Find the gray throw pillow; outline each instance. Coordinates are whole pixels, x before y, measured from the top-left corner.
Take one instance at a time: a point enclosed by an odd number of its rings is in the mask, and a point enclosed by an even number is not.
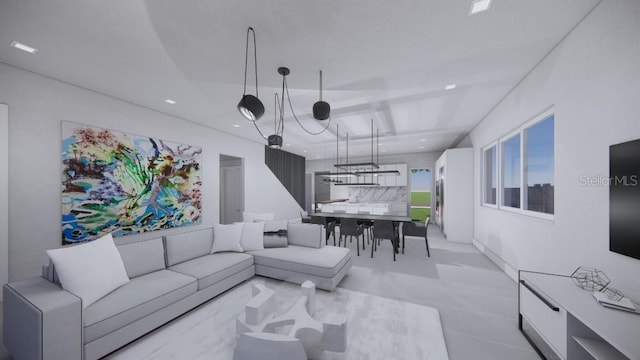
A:
[[[298,224],[293,224],[289,223],[287,231],[287,240],[289,245],[294,245],[313,248],[321,248],[323,245],[323,225],[302,223]]]
[[[274,248],[287,247],[288,245],[286,233],[282,234],[274,233],[265,233],[263,238],[264,240],[264,248]]]

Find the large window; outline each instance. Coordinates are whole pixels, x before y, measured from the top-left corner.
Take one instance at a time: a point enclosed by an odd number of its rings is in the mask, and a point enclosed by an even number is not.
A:
[[[554,121],[553,108],[536,117],[513,132],[498,140],[496,144],[488,145],[482,152],[482,201],[484,205],[506,209],[546,219],[553,219],[554,209]]]
[[[520,206],[521,169],[520,133],[502,142],[502,205],[510,207],[519,208]]]
[[[550,214],[554,214],[554,117],[552,115],[537,123],[524,131],[526,148],[525,167],[526,181],[525,185],[526,193],[525,197],[526,201],[525,209],[528,210]]]
[[[484,171],[484,193],[483,202],[486,204],[497,205],[497,150],[496,145],[494,145],[483,151]]]
[[[410,188],[410,197],[411,201],[410,208],[411,218],[414,220],[418,220],[424,222],[426,218],[431,216],[431,170],[424,168],[414,168],[410,170],[411,175]]]

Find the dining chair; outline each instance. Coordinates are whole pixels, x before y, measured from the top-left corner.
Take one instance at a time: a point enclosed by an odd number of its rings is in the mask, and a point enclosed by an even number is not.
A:
[[[327,220],[327,218],[323,216],[313,216],[312,214],[311,218],[311,222],[312,224],[316,224],[323,225],[325,229],[326,236],[325,237],[325,244],[328,244],[328,240],[331,234],[333,234],[334,246],[336,245],[336,239],[335,232],[336,222],[334,221]]]
[[[399,233],[397,225],[395,225],[393,221],[387,220],[373,220],[373,234],[374,236],[372,249],[371,254],[371,258],[373,258],[373,253],[377,247],[376,240],[380,240],[387,239],[391,240],[392,244],[393,259],[396,261],[396,254],[398,246],[399,240]]]
[[[403,223],[402,228],[402,252],[404,255],[405,241],[405,236],[417,236],[421,237],[424,236],[425,240],[427,254],[430,258],[430,251],[429,247],[427,234],[428,226],[430,222],[430,217],[428,217],[424,223],[420,222],[407,222]]]
[[[304,223],[311,223],[311,220],[307,211],[302,211],[301,213],[300,211],[301,222]]]
[[[370,241],[373,237],[372,228],[373,230],[373,221],[371,220],[363,219],[359,219],[357,224],[361,224],[363,225],[365,230],[365,234],[367,235],[367,243],[368,245]],[[364,211],[360,210],[362,211],[358,211],[358,214],[363,214],[368,215],[372,212],[368,211]],[[363,250],[364,248],[364,243],[363,245]]]
[[[358,223],[357,219],[346,218],[342,218],[340,225],[340,239],[338,245],[339,247],[342,242],[343,235],[344,237],[344,245],[346,248],[347,236],[349,236],[351,240],[355,235],[356,241],[357,254],[359,257],[359,250],[360,246],[359,241],[361,235],[362,237],[362,245],[364,251],[364,242],[365,238],[364,233],[364,226]]]

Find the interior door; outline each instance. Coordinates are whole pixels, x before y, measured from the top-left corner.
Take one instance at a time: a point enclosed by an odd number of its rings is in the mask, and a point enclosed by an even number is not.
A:
[[[228,224],[242,221],[243,201],[243,175],[242,168],[238,166],[233,167],[225,167],[221,168],[221,187],[220,191],[221,203],[221,224]]]

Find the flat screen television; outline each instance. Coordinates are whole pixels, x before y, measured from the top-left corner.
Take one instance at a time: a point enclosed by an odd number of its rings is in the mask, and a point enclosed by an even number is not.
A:
[[[613,145],[609,148],[610,162],[609,195],[610,209],[609,213],[610,225],[610,251],[640,259],[640,139]]]

